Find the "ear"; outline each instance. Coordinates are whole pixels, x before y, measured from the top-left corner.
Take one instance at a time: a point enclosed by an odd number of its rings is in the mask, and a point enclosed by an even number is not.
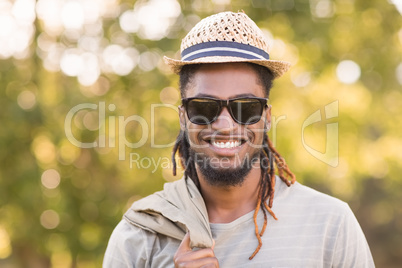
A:
[[[186,113],[184,108],[183,105],[180,105],[178,108],[179,113],[180,125],[180,129],[184,131],[185,131],[186,127]]]
[[[268,104],[265,109],[265,123],[266,129],[268,132],[271,128],[271,108],[272,106]]]

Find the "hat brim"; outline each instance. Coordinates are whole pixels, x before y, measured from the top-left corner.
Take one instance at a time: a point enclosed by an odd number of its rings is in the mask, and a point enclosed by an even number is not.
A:
[[[179,74],[183,66],[187,65],[198,64],[224,63],[247,62],[257,64],[265,67],[269,69],[272,73],[275,79],[280,77],[289,70],[291,65],[289,62],[273,60],[246,59],[245,58],[225,56],[214,56],[198,58],[191,61],[185,61],[177,60],[164,56],[164,61],[170,68],[174,73]]]

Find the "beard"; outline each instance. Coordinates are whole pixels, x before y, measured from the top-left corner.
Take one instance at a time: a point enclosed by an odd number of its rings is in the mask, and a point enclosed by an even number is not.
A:
[[[228,163],[230,159],[225,157],[219,158],[212,158],[203,153],[199,153],[190,148],[190,157],[195,163],[201,173],[205,179],[207,183],[213,186],[225,187],[234,186],[240,186],[244,182],[245,178],[250,172],[254,165],[260,158],[260,154],[261,150],[258,150],[251,155],[247,154],[242,161],[236,157],[235,164],[230,167],[224,165],[224,163]]]

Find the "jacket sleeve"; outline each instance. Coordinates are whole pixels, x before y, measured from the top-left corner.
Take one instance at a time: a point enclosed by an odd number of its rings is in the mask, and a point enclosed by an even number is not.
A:
[[[333,263],[333,267],[375,267],[373,259],[367,242],[363,232],[358,222],[350,208],[348,206],[344,220],[340,227],[336,242]]]
[[[155,236],[148,235],[145,230],[143,230],[132,225],[123,219],[115,228],[109,240],[107,248],[104,256],[103,267],[107,268],[111,267],[115,268],[132,267],[151,267],[149,262],[151,259],[151,252],[155,238]]]

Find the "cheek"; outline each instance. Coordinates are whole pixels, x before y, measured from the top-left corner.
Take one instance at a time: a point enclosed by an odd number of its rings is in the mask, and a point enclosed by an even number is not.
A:
[[[253,143],[257,145],[261,145],[263,143],[264,135],[266,131],[265,127],[264,122],[260,121],[255,125],[249,127],[248,130],[252,132],[254,136],[254,140]]]
[[[203,129],[203,127],[188,122],[187,128],[188,136],[190,141],[190,145],[195,144],[199,144],[200,142],[199,138],[199,134]]]

